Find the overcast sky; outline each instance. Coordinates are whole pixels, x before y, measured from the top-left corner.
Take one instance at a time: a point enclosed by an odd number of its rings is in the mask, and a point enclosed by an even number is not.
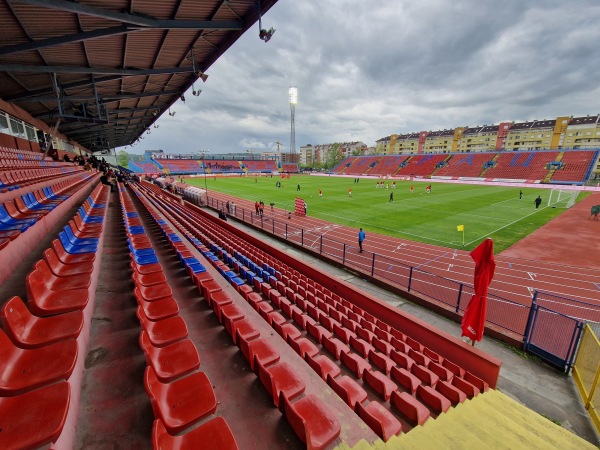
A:
[[[258,23],[248,31],[206,72],[209,76],[206,83],[195,83],[203,91],[197,98],[188,91],[185,104],[178,101],[174,106],[175,116],[162,115],[155,130],[127,152],[141,153],[146,149],[162,149],[173,154],[208,150],[212,153],[276,150],[275,141],[280,140],[283,151],[290,151],[290,109],[288,91],[290,86],[298,87],[298,103],[295,110],[296,150],[303,145],[358,141],[374,146],[376,140],[394,133],[404,133],[497,123],[507,120],[551,119],[561,115],[585,116],[600,113],[600,2],[596,0],[559,1],[483,0],[280,0],[263,18],[263,27],[277,29],[268,44],[258,38]]]

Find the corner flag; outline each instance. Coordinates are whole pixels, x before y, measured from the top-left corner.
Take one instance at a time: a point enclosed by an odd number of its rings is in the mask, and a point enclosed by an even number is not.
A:
[[[462,242],[464,248],[465,243],[464,228],[465,230],[464,225],[458,225],[457,227],[457,231],[460,232],[462,232]]]

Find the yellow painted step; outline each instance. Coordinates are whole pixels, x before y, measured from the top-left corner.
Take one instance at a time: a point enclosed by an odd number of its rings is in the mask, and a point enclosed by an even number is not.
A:
[[[462,450],[505,449],[515,450],[546,449],[575,450],[598,449],[595,446],[508,397],[496,390],[489,391],[451,409],[447,413],[439,415],[435,420],[430,419],[425,424],[397,437],[393,437],[386,444],[379,440],[372,445],[364,441],[359,442],[352,450],[366,450],[370,449],[381,450],[420,450],[435,449]],[[342,445],[336,448],[342,450],[350,450]]]

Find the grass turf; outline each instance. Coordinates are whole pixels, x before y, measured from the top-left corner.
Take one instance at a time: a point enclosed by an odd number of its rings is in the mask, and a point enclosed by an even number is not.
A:
[[[307,202],[308,215],[370,232],[447,247],[473,250],[486,236],[493,239],[496,253],[501,252],[563,212],[564,208],[547,207],[550,191],[546,189],[458,184],[432,183],[425,181],[396,181],[396,188],[392,189],[391,181],[386,181],[390,189],[376,189],[376,179],[362,179],[356,184],[353,178],[299,175],[283,181],[279,176],[215,178],[211,176],[185,179],[187,183],[203,187],[207,184],[208,191],[214,190],[252,201],[262,200],[267,206],[272,202],[279,208],[293,210],[294,199],[299,196]],[[539,194],[543,200],[539,209],[535,209],[534,200]],[[463,233],[457,231],[457,225],[464,225],[464,246]],[[431,183],[431,193],[425,193],[425,187]],[[590,194],[581,192],[578,201]],[[281,182],[282,188],[275,187],[277,180]],[[523,199],[519,199],[519,190],[523,190]],[[323,191],[323,197],[319,199],[319,190]],[[414,192],[410,193],[410,186],[414,186]],[[347,192],[352,188],[352,198]],[[393,192],[393,202],[389,201]]]

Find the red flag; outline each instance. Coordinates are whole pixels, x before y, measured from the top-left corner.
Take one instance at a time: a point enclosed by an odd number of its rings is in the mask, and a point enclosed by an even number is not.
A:
[[[487,291],[494,275],[495,267],[495,263],[493,251],[493,240],[488,238],[470,253],[471,256],[475,262],[474,283],[474,287],[475,293],[472,297],[469,304],[466,309],[461,323],[462,335],[467,337],[473,341],[481,341],[486,321],[487,301]]]

